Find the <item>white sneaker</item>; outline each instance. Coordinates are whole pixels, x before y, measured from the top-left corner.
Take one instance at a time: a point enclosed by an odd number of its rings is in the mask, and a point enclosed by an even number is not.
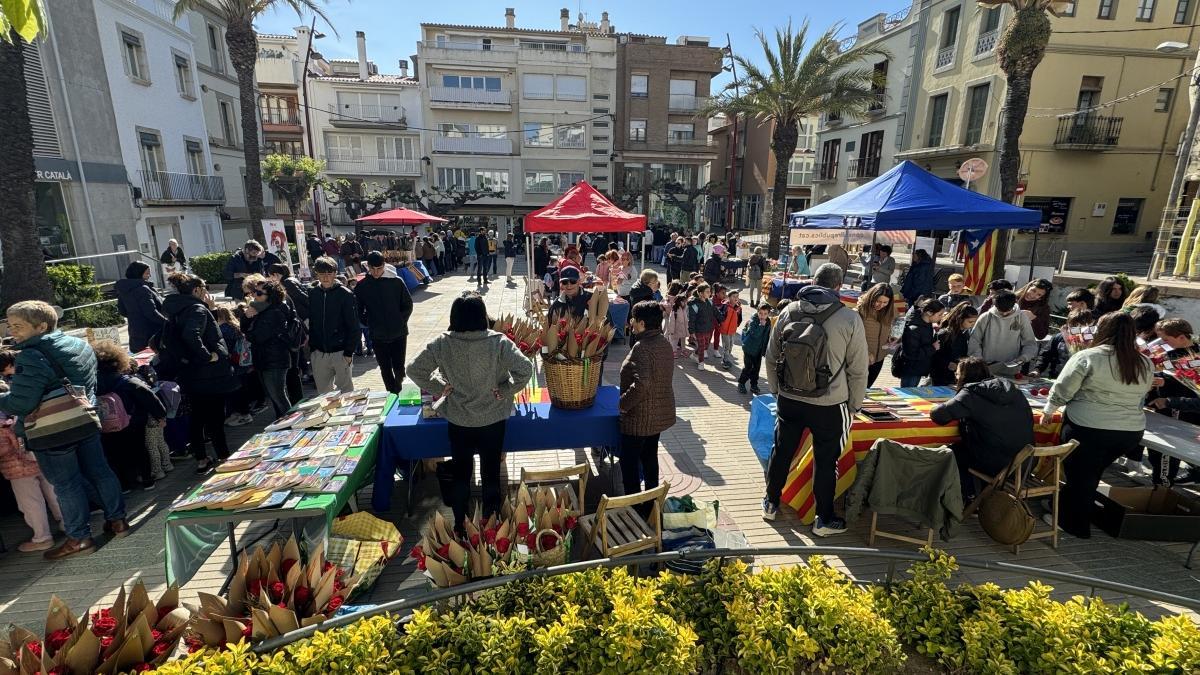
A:
[[[697,365],[697,370],[701,371],[705,371],[706,369],[705,364],[702,362],[698,362]]]

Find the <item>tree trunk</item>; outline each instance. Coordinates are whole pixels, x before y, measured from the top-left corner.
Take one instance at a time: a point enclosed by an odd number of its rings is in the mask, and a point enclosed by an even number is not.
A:
[[[35,219],[33,136],[26,95],[24,72],[23,40],[14,31],[11,35],[12,42],[0,41],[0,91],[5,92],[0,97],[0,148],[0,204],[0,248],[3,258],[3,282],[0,286],[0,307],[5,308],[20,300],[36,300],[53,301],[53,295],[41,251]]]
[[[776,121],[772,135],[771,148],[776,161],[776,167],[773,184],[771,222],[768,246],[768,256],[779,258],[781,245],[787,236],[788,229],[786,207],[788,173],[790,160],[795,151],[798,140],[798,129],[795,119]]]
[[[226,32],[226,41],[239,86],[239,95],[242,138],[246,168],[246,197],[251,230],[260,232],[265,240],[265,231],[261,231],[261,221],[264,217],[259,130],[259,109],[257,99],[255,69],[258,47],[251,21],[229,23]]]
[[[1014,203],[1020,172],[1020,138],[1029,104],[1033,74],[1043,58],[1051,35],[1050,21],[1045,11],[1033,5],[1018,11],[1005,29],[997,49],[998,62],[1008,79],[1004,107],[1001,118],[999,157],[997,162],[1000,181],[1000,199],[1009,203]],[[997,237],[993,260],[993,276],[1002,276],[1008,253],[1008,233],[1002,233]]]

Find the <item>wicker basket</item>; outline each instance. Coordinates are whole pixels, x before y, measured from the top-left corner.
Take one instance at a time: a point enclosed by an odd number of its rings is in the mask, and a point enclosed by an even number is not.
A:
[[[551,401],[552,406],[563,409],[586,409],[593,405],[601,377],[602,361],[596,358],[578,358],[563,360],[553,358],[544,360],[546,375],[546,385]]]
[[[565,537],[551,529],[545,529],[537,532],[536,537],[536,551],[532,557],[532,566],[539,568],[549,567],[563,564],[567,561],[570,551],[570,533]],[[558,544],[553,548],[547,551],[542,551],[541,536],[548,533],[558,538]]]

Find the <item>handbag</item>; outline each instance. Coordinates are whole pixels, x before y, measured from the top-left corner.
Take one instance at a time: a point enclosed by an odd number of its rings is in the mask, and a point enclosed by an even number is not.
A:
[[[1020,545],[1027,541],[1032,533],[1036,521],[1025,500],[1004,487],[1000,487],[981,497],[979,509],[979,523],[989,537],[998,543],[1011,546]],[[1031,465],[1023,482],[1028,486],[1028,479],[1033,470]]]
[[[28,348],[38,351],[53,368],[58,379],[58,386],[44,393],[38,408],[24,418],[24,432],[27,448],[32,451],[47,450],[72,445],[98,434],[102,428],[96,408],[90,402],[85,388],[73,385],[59,364],[36,344]]]

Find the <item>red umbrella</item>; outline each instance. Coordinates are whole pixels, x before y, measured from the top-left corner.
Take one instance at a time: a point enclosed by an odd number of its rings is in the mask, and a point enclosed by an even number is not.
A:
[[[448,220],[406,208],[398,208],[356,219],[356,222],[366,225],[416,225],[436,223],[446,223]]]

